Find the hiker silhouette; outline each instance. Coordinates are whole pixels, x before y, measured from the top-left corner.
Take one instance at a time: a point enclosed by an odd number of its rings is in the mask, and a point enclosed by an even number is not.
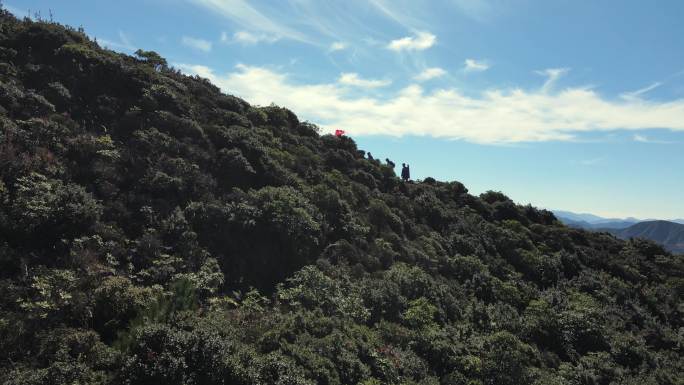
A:
[[[408,165],[404,163],[402,163],[402,166],[401,177],[403,181],[408,181],[408,180],[410,177],[409,172]]]
[[[390,160],[391,159],[386,158],[385,160],[388,165],[393,169],[395,168],[395,163]]]
[[[374,160],[374,159],[371,153],[369,151],[367,154],[368,160]]]

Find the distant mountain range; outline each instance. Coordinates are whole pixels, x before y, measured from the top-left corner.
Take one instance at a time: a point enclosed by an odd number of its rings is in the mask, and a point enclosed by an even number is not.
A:
[[[639,238],[649,239],[660,244],[673,253],[684,253],[684,224],[667,221],[648,221],[646,222],[640,222],[624,229],[606,229],[611,233],[622,239]]]
[[[557,210],[553,210],[553,212],[559,219],[562,218],[563,219],[581,223],[584,222],[594,225],[594,224],[618,222],[630,223],[632,224],[642,221],[634,217],[626,218],[606,218],[598,216],[593,214],[583,213],[577,213],[566,211]]]
[[[662,245],[668,250],[675,253],[684,253],[684,220],[681,219],[669,221],[661,220],[642,220],[635,218],[605,218],[590,214],[584,213],[580,214],[566,211],[554,210],[556,217],[568,226],[578,228],[595,231],[603,231],[611,233],[618,237],[623,239],[636,238],[643,238],[651,240]]]

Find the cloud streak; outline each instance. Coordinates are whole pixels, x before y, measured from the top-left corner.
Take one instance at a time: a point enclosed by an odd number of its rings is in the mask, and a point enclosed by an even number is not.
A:
[[[333,52],[345,50],[348,46],[346,43],[342,42],[335,42],[330,45],[329,50],[331,52]]]
[[[542,87],[542,92],[547,92],[551,90],[559,79],[569,72],[569,68],[551,68],[539,71],[536,71],[536,73],[547,78],[545,82]]]
[[[505,2],[499,2],[494,5],[492,0],[451,0],[451,3],[457,7],[463,14],[477,21],[482,22],[489,20],[497,13],[497,10],[501,10],[505,4]]]
[[[661,140],[653,139],[650,138],[644,135],[639,134],[635,134],[634,136],[633,134],[633,140],[637,142],[643,143],[654,144],[672,144],[675,142]]]
[[[633,100],[638,99],[643,95],[661,86],[663,84],[660,82],[655,82],[648,86],[635,91],[624,93],[620,95],[623,99],[629,100]]]
[[[399,52],[400,51],[418,51],[427,49],[433,46],[436,42],[436,36],[428,32],[423,31],[419,31],[413,36],[404,37],[399,39],[393,40],[387,45],[388,49]]]
[[[425,81],[441,77],[447,74],[447,73],[444,69],[437,67],[431,67],[433,68],[428,68],[423,71],[414,77],[415,80],[420,81]]]
[[[334,83],[312,84],[296,84],[285,75],[265,68],[240,65],[233,71],[224,75],[218,75],[208,67],[196,65],[177,65],[185,72],[207,78],[226,92],[245,98],[248,102],[263,105],[274,103],[290,108],[303,118],[319,124],[324,130],[332,131],[333,127],[346,129],[351,135],[424,135],[491,144],[575,140],[580,133],[603,131],[661,129],[684,131],[684,99],[659,103],[643,101],[607,100],[592,90],[580,88],[570,88],[554,93],[541,90],[490,90],[475,97],[466,95],[455,89],[444,88],[427,92],[418,85],[410,85],[385,98],[359,97],[349,91],[344,84]]]
[[[234,41],[238,42],[245,45],[255,45],[261,43],[273,43],[279,40],[278,36],[261,33],[254,33],[247,31],[237,31],[233,36]]]
[[[364,88],[375,88],[384,87],[390,85],[391,81],[387,80],[369,79],[364,79],[360,78],[358,74],[354,73],[343,73],[338,80],[338,83],[343,85],[354,86]]]
[[[598,164],[604,161],[605,158],[601,157],[599,158],[595,158],[580,160],[579,163],[580,164],[584,166],[593,166]]]
[[[101,45],[110,49],[117,49],[125,51],[135,51],[136,48],[127,35],[122,31],[118,31],[118,41],[114,41],[105,39],[98,39],[98,41]]]
[[[212,43],[209,41],[203,39],[195,38],[187,36],[183,36],[181,40],[181,44],[187,47],[201,51],[206,53],[211,52],[212,48]]]
[[[368,3],[372,5],[379,13],[405,28],[410,30],[415,29],[417,25],[422,24],[412,16],[408,14],[415,11],[410,5],[416,4],[412,0],[408,2],[404,2],[396,0],[389,2],[385,0],[368,0]]]
[[[480,72],[488,70],[490,66],[487,62],[483,61],[479,61],[474,59],[466,59],[464,62],[464,71],[469,72]]]
[[[302,33],[278,22],[261,12],[244,0],[188,0],[189,2],[207,9],[231,20],[243,28],[252,32],[261,32],[279,38],[286,38],[312,44],[312,40]]]

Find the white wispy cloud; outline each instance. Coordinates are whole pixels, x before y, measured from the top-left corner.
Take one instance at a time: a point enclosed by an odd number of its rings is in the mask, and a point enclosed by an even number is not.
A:
[[[334,42],[330,45],[329,50],[331,52],[340,51],[344,50],[348,47],[347,43],[343,42]]]
[[[480,72],[488,70],[491,66],[485,61],[480,61],[473,59],[466,59],[464,62],[464,71],[469,72]]]
[[[452,3],[464,14],[469,17],[478,21],[485,21],[491,18],[493,14],[495,14],[496,10],[500,8],[505,4],[499,3],[495,6],[491,5],[491,0],[451,0]]]
[[[387,46],[388,49],[396,51],[407,51],[424,50],[429,48],[433,46],[436,42],[436,37],[435,35],[425,31],[419,31],[413,36],[405,37],[391,41]]]
[[[369,4],[373,6],[379,13],[398,24],[409,30],[415,29],[417,25],[422,24],[415,16],[415,11],[419,9],[423,8],[413,0],[403,1],[395,0],[391,1],[381,0],[367,0]]]
[[[655,82],[648,86],[635,91],[627,92],[620,95],[623,99],[630,100],[639,99],[641,95],[648,93],[648,92],[657,88],[661,86],[663,84],[660,82]]]
[[[268,16],[258,10],[245,0],[187,0],[192,3],[198,5],[229,19],[242,27],[251,31],[258,31],[270,36],[274,36],[278,38],[285,38],[308,43],[312,43],[312,40],[302,33],[279,22],[274,18]]]
[[[367,88],[376,88],[383,87],[387,86],[391,84],[391,80],[368,79],[364,79],[360,77],[357,73],[344,73],[339,76],[338,82],[339,84],[358,87]]]
[[[420,81],[425,81],[440,77],[446,75],[447,73],[448,72],[443,69],[438,67],[431,67],[433,68],[428,68],[423,71],[414,77],[415,80]]]
[[[278,41],[279,37],[274,35],[270,35],[262,33],[255,33],[247,31],[237,31],[233,36],[234,40],[237,42],[248,45],[253,45],[261,43],[272,43]]]
[[[371,37],[365,37],[361,40],[369,46],[374,47],[380,46],[385,44],[383,42],[375,38]]]
[[[663,140],[653,139],[641,134],[636,134],[634,135],[633,136],[633,140],[637,142],[652,144],[672,144],[675,142],[667,141]]]
[[[203,39],[186,36],[181,37],[181,44],[188,47],[204,52],[211,52],[213,44],[209,41]]]
[[[511,90],[495,89],[473,96],[466,95],[455,89],[444,88],[427,92],[418,85],[410,85],[392,94],[386,94],[382,97],[360,97],[347,86],[338,82],[317,84],[297,84],[285,75],[266,68],[241,65],[229,73],[220,76],[206,66],[177,64],[186,73],[199,75],[209,79],[226,92],[245,98],[248,102],[263,105],[274,103],[290,108],[303,118],[319,124],[324,130],[331,131],[335,128],[344,128],[351,135],[363,135],[380,134],[397,136],[408,135],[425,135],[484,143],[507,143],[561,140],[575,140],[580,133],[625,130],[667,129],[684,132],[684,99],[662,102],[635,101],[606,99],[593,90],[584,88],[567,88],[559,92],[516,89]]]
[[[118,39],[117,41],[99,38],[98,39],[98,43],[104,47],[111,49],[116,49],[126,51],[135,51],[136,48],[127,35],[122,31],[118,31]]]
[[[598,157],[600,158],[595,158],[580,160],[579,163],[580,164],[584,166],[592,166],[600,163],[604,161],[606,159],[603,157]]]
[[[552,89],[556,82],[563,76],[569,72],[569,68],[550,68],[545,70],[535,71],[538,74],[547,78],[545,82],[542,87],[542,92],[547,92]]]

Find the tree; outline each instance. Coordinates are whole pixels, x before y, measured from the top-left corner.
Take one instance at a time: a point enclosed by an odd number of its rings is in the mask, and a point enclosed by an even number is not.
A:
[[[156,52],[154,51],[145,51],[139,48],[135,53],[136,57],[137,56],[147,64],[151,65],[154,69],[158,71],[162,70],[167,69],[167,61]]]
[[[498,332],[486,338],[485,345],[485,351],[483,365],[483,376],[485,385],[513,385],[529,383],[533,380],[532,373],[528,368],[535,361],[535,353],[533,348],[519,340],[517,337],[507,332]]]

